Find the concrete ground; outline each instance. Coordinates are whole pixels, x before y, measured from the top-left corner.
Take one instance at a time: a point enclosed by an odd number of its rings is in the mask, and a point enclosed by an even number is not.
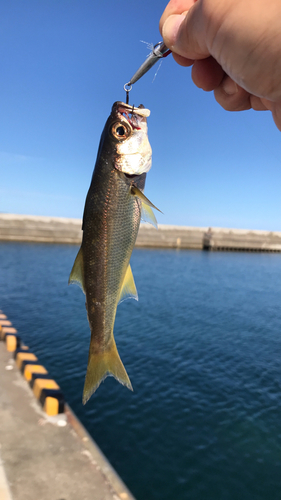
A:
[[[32,391],[15,364],[10,353],[6,351],[5,343],[0,341],[0,500],[134,500],[131,494],[104,456],[72,412],[68,407],[66,413],[55,417],[47,417],[33,395]]]

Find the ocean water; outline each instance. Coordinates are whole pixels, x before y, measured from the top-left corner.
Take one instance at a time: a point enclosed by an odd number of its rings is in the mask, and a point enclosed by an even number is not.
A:
[[[134,250],[131,261],[140,301],[127,300],[118,307],[115,328],[117,346],[134,388],[133,394],[109,376],[84,407],[81,401],[90,337],[82,291],[78,287],[66,285],[78,246],[0,243],[0,306],[18,329],[22,337],[61,386],[68,402],[138,500],[281,500],[281,254],[231,253],[214,253],[195,251],[157,250]]]

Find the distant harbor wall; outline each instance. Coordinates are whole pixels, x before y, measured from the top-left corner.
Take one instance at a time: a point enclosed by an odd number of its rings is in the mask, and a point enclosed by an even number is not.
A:
[[[0,240],[9,241],[41,242],[52,243],[62,243],[77,244],[81,243],[82,235],[81,227],[82,223],[80,219],[76,219],[57,217],[36,216],[7,214],[0,214]]]
[[[210,250],[259,251],[281,252],[281,232],[254,230],[180,226],[166,225],[159,225],[158,230],[148,224],[141,224],[135,247],[158,248],[173,248]],[[82,239],[81,220],[68,218],[5,214],[0,214],[0,240],[5,241],[43,242],[50,243],[80,244]]]

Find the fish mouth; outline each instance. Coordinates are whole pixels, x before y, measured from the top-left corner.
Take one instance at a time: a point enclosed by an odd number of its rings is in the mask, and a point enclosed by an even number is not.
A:
[[[146,109],[141,103],[138,108],[125,103],[118,101],[113,104],[112,111],[112,115],[116,116],[120,119],[124,117],[133,129],[140,130],[141,128],[141,122],[146,122],[146,118],[150,115],[150,110]]]
[[[131,114],[138,115],[146,118],[150,116],[150,110],[145,108],[141,103],[138,107],[132,106],[121,101],[118,101],[113,104],[112,111],[113,113],[116,112]]]

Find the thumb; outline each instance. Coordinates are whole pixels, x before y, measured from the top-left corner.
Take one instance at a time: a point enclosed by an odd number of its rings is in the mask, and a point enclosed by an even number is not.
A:
[[[201,9],[200,2],[196,2],[189,10],[189,11],[182,14],[174,14],[169,16],[164,23],[162,30],[163,39],[166,46],[174,52],[188,59],[201,59],[211,56],[206,44],[206,39],[204,35],[204,29],[205,21]]]

